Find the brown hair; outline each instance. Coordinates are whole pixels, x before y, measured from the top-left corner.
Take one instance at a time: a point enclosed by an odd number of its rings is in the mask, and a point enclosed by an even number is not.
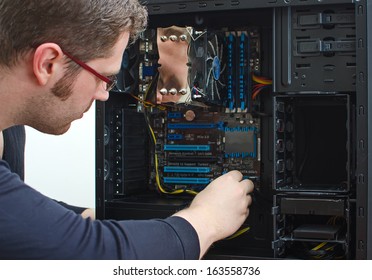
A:
[[[131,39],[135,40],[139,33],[145,29],[147,24],[147,9],[136,0],[26,0],[0,0],[0,66],[10,67],[16,64],[19,58],[41,44],[48,42],[57,43],[63,49],[84,61],[107,56],[121,34],[125,31],[130,32]]]

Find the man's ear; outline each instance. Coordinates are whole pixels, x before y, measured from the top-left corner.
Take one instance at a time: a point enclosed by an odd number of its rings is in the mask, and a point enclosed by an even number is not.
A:
[[[63,61],[64,55],[62,49],[57,44],[53,43],[44,43],[37,47],[34,54],[33,61],[33,71],[37,80],[40,85],[45,85],[58,74],[59,71],[63,70]]]

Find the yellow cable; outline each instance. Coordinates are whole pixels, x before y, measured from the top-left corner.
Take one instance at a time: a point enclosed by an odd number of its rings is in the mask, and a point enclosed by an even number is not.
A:
[[[198,192],[191,190],[177,190],[170,192],[167,191],[162,188],[159,175],[158,164],[158,159],[155,151],[155,164],[156,178],[156,182],[160,191],[167,194],[178,194],[183,193],[185,192],[189,194],[196,195],[198,194]],[[163,106],[158,104],[154,104],[145,100],[143,100],[133,94],[131,94],[131,96],[143,104],[145,108],[151,107],[155,107],[161,110],[166,110],[166,106]],[[149,129],[155,145],[156,145],[156,137],[154,132],[151,126],[149,124]],[[146,99],[148,95],[149,89],[150,89],[153,82],[153,79],[144,94],[144,99]]]
[[[156,178],[156,182],[160,191],[166,194],[178,194],[183,193],[185,192],[193,195],[197,195],[198,193],[198,192],[191,190],[185,190],[181,189],[170,192],[166,191],[161,185],[159,173],[158,162],[158,158],[156,152],[155,155],[155,164]],[[153,136],[154,143],[156,146],[156,137],[154,132],[151,126],[149,124],[149,128],[152,138]]]
[[[313,250],[315,251],[318,250],[327,244],[327,242],[323,242],[321,243],[312,249]]]
[[[267,85],[271,85],[272,83],[272,81],[271,80],[267,80],[264,78],[259,77],[255,75],[252,75],[252,77],[253,81],[254,81],[261,84]]]
[[[242,228],[244,229],[239,230],[232,235],[224,239],[226,240],[230,240],[237,237],[250,230],[250,227],[245,227],[247,228]]]

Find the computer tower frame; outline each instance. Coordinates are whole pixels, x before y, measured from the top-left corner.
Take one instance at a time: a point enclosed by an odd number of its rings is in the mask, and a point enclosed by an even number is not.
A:
[[[221,132],[216,132],[220,127],[213,127],[213,133],[225,141],[222,162],[216,163],[199,166],[198,172],[206,172],[221,164],[227,170],[225,158],[249,158],[247,165],[256,171],[244,175],[253,179],[258,189],[255,193],[250,216],[244,226],[250,230],[237,238],[216,243],[205,258],[245,259],[278,258],[322,259],[333,258],[356,259],[372,259],[372,206],[371,159],[369,155],[369,137],[372,131],[369,109],[372,100],[368,74],[371,67],[371,37],[368,33],[372,6],[368,1],[334,0],[265,0],[242,1],[230,0],[178,1],[147,0],[146,4],[149,12],[149,31],[172,26],[193,26],[195,30],[217,30],[227,34],[232,30],[248,34],[257,28],[259,35],[258,73],[272,80],[271,88],[264,90],[252,105],[258,107],[259,115],[249,116],[253,109],[244,104],[252,98],[239,101],[240,111],[229,108],[229,88],[225,88],[225,111],[220,119],[213,118],[213,123],[227,123]],[[108,102],[96,102],[96,211],[98,219],[163,218],[186,206],[192,198],[160,196],[156,201],[150,196],[157,191],[150,187],[154,165],[153,154],[158,154],[167,164],[168,171],[172,169],[169,165],[171,152],[175,141],[164,138],[163,144],[151,148],[152,136],[146,129],[146,118],[141,113],[143,104],[128,94],[111,92]],[[141,92],[141,75],[155,77],[156,68],[143,64],[144,55],[138,42],[134,66],[130,72],[136,83],[129,91],[137,97]],[[161,118],[172,123],[173,131],[159,123],[158,137],[161,129],[174,137],[184,137],[183,131],[177,130],[184,124],[177,119],[178,109]],[[239,79],[230,80],[227,73],[225,83],[231,82],[237,86],[234,91],[239,99]],[[226,62],[230,58],[228,51],[229,42],[227,38],[224,46]],[[196,142],[198,149],[211,149],[201,141]],[[202,102],[219,106],[223,103],[210,99]],[[239,68],[231,69],[231,75],[239,75]],[[249,78],[250,84],[244,84],[248,89],[256,82]],[[197,156],[206,156],[206,150],[201,150]],[[226,112],[234,115],[232,120],[225,116]],[[231,145],[238,138],[238,149]],[[151,34],[147,34],[143,40],[151,40]],[[246,109],[249,117],[240,115]],[[202,113],[201,118],[207,119],[209,115]],[[196,185],[207,183],[202,179]],[[114,139],[120,143],[109,144]],[[168,176],[169,183],[175,179]]]

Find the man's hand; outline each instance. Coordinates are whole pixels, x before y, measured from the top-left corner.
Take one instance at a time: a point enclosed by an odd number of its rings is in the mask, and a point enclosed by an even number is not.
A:
[[[242,174],[238,171],[231,171],[214,180],[201,192],[193,200],[189,208],[177,212],[174,216],[182,217],[191,223],[198,235],[200,244],[200,257],[202,257],[210,246],[214,242],[229,236],[236,232],[249,215],[249,206],[253,200],[249,194],[253,191],[254,186],[251,180],[242,180]]]
[[[85,209],[81,214],[81,216],[84,218],[90,218],[91,220],[95,220],[95,209],[89,208]]]

